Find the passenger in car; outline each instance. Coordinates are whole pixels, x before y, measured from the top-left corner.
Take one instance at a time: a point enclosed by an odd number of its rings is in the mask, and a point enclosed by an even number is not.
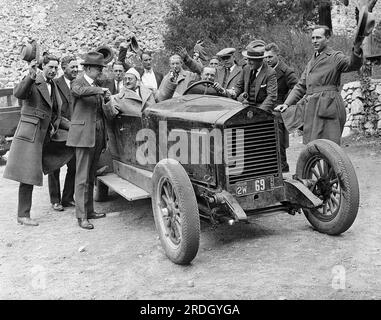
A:
[[[139,72],[134,68],[130,68],[126,73],[124,81],[124,86],[120,93],[116,95],[112,95],[110,101],[104,105],[104,111],[107,118],[111,119],[120,113],[132,115],[141,115],[142,111],[149,106],[157,102],[172,98],[173,95],[177,87],[177,73],[172,73],[168,79],[160,87],[160,89],[154,92],[142,84]]]
[[[189,82],[200,79],[200,76],[196,73],[183,69],[183,61],[180,55],[176,54],[170,57],[170,72],[165,75],[161,84],[158,90],[164,90],[173,74],[176,73],[178,74],[177,79],[177,86],[175,92],[172,96],[178,96],[182,95],[187,88],[188,88]]]

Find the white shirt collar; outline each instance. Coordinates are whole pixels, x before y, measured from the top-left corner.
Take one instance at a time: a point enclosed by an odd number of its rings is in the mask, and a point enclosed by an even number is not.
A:
[[[94,82],[94,79],[90,78],[86,73],[84,73],[84,77],[87,82],[92,86]]]
[[[263,66],[263,62],[262,65],[257,69],[256,76],[259,74]]]
[[[64,75],[63,77],[64,79],[69,89],[70,89],[71,85],[71,80],[67,79]]]

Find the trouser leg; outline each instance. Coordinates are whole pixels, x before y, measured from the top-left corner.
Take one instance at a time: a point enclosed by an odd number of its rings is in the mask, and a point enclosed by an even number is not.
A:
[[[75,154],[72,159],[67,163],[67,174],[66,172],[64,187],[62,195],[62,203],[66,203],[70,202],[74,200],[75,177],[76,170],[76,167]]]
[[[75,152],[76,158],[76,164],[75,187],[74,191],[75,193],[75,201],[76,217],[78,218],[87,219],[87,211],[86,209],[88,201],[89,187],[89,171],[93,150],[95,148],[81,148],[77,147]]]
[[[94,157],[90,167],[89,178],[89,200],[88,204],[89,212],[90,213],[94,212],[94,203],[93,196],[95,179],[96,171],[98,167],[98,163],[103,149],[104,149],[104,128],[103,121],[98,121],[97,123],[96,136],[96,141],[94,149],[94,153],[93,157]]]
[[[57,203],[61,203],[60,184],[60,169],[58,169],[53,172],[49,174],[48,175],[48,185],[49,189],[50,201],[52,204]]]
[[[289,144],[289,134],[283,123],[279,123],[279,130],[280,140],[279,138],[280,146],[280,152],[282,167],[287,165],[287,158],[286,149],[288,148]]]
[[[28,184],[20,183],[19,187],[18,202],[18,217],[26,217],[30,218],[30,212],[32,204],[32,199],[33,185]]]

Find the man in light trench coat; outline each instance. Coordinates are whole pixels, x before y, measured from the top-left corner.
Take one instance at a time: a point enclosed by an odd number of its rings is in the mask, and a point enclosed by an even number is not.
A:
[[[339,91],[341,73],[355,71],[361,67],[363,60],[363,53],[361,48],[362,40],[355,42],[350,56],[346,56],[342,52],[334,50],[328,46],[330,38],[331,32],[329,28],[325,26],[316,26],[312,33],[312,41],[315,53],[308,63],[299,81],[294,87],[283,104],[276,107],[275,111],[281,111],[285,126],[289,132],[302,128],[303,132],[303,143],[306,144],[311,141],[317,139],[328,139],[338,144],[341,142],[341,136],[346,120],[346,116],[345,105]],[[304,103],[296,103],[303,98]]]

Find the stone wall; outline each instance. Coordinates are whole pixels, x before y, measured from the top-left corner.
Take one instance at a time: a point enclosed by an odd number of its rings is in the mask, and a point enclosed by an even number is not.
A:
[[[346,110],[347,114],[347,119],[343,134],[345,136],[358,132],[363,132],[368,136],[373,136],[381,134],[381,79],[376,80],[371,80],[366,90],[362,90],[360,82],[361,81],[351,82],[344,85],[341,94],[344,100],[347,104]]]

